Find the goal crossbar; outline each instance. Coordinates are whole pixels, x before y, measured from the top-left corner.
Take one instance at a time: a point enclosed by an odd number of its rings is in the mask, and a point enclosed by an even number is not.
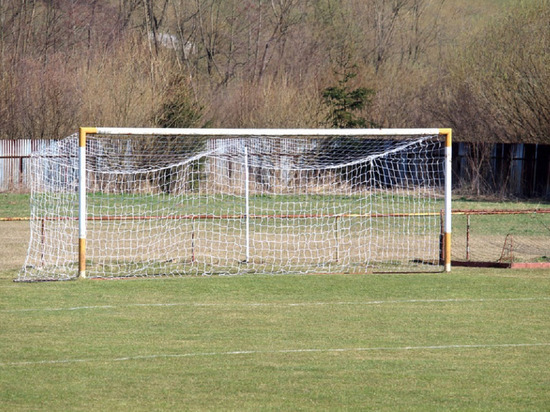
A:
[[[177,135],[194,136],[252,137],[271,136],[313,137],[330,136],[412,136],[445,135],[450,137],[452,132],[451,129],[439,128],[431,128],[417,129],[413,128],[379,129],[268,129],[260,128],[256,129],[214,128],[135,128],[113,127],[81,127],[80,132],[81,136],[91,134],[122,135],[148,135],[153,136],[160,135],[173,136]]]

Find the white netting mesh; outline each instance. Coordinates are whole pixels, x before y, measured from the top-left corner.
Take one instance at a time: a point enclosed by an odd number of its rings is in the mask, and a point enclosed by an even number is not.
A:
[[[129,137],[93,136],[87,140],[87,277],[98,277],[254,273],[362,273],[375,270],[390,271],[441,270],[441,216],[444,187],[444,145],[438,136],[391,139],[380,137],[249,137],[133,136]],[[68,279],[78,276],[78,136],[70,136],[51,149],[32,155],[31,237],[27,261],[19,280]]]

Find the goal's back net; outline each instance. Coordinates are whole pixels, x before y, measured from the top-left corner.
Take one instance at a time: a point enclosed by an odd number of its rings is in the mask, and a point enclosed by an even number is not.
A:
[[[32,155],[31,236],[27,259],[19,280],[71,279],[78,276],[101,277],[259,273],[365,273],[375,271],[442,271],[445,255],[443,229],[446,182],[446,134],[436,129],[424,130],[272,130],[102,129],[89,129],[60,141],[56,146]]]

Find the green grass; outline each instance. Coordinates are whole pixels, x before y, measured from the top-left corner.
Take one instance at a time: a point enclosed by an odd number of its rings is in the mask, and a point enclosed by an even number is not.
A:
[[[548,238],[545,240],[550,241],[550,214],[527,214],[515,215],[510,214],[506,215],[471,215],[470,218],[471,225],[476,232],[495,235],[501,235],[512,234],[522,236],[538,236]],[[465,215],[455,215],[453,218],[453,230],[457,233],[461,233],[465,232],[467,224],[467,219]]]
[[[550,209],[550,202],[541,200],[530,200],[532,201],[524,200],[509,201],[487,200],[463,197],[454,197],[452,203],[453,210],[511,210],[534,209]]]
[[[549,410],[550,396],[550,270],[529,271],[456,269],[451,275],[279,276],[193,277],[174,279],[111,281],[82,281],[24,284],[11,282],[12,274],[0,271],[0,410],[366,410]]]
[[[453,209],[458,210],[525,209],[550,208],[550,203],[538,201],[515,201],[502,202],[491,200],[470,199],[462,197],[453,198]],[[186,197],[169,197],[155,196],[155,202],[164,202],[168,209],[179,210],[183,213],[189,213],[205,214],[214,211],[230,211],[234,213],[235,205],[243,203],[242,198],[226,196],[208,200],[208,211],[205,212],[204,205],[199,205],[200,210],[190,209],[191,206],[180,202]],[[30,195],[22,194],[0,193],[0,217],[28,217],[30,213]],[[320,204],[325,206],[342,204],[342,201],[354,203],[354,197],[337,195],[335,196],[309,195],[307,203],[303,202],[304,197],[284,195],[286,201],[298,203],[302,202],[303,209],[295,212],[311,212],[311,204]],[[102,206],[107,208],[115,202],[119,202],[123,195],[113,195],[97,193],[88,201],[92,205]],[[262,196],[252,196],[259,209],[271,210],[273,205],[279,203],[281,196],[269,195]],[[148,203],[143,201],[148,195],[124,196],[124,204],[129,207]],[[398,207],[398,211],[405,207],[409,204],[407,196],[400,199],[403,204]],[[179,203],[174,204],[173,198]],[[73,209],[77,210],[76,203]],[[383,201],[383,196],[378,198]],[[386,197],[386,201],[390,198]]]
[[[0,193],[0,218],[13,217],[26,217],[30,216],[30,195],[28,194]]]

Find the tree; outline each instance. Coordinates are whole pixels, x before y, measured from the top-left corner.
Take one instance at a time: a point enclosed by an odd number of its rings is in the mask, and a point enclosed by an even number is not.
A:
[[[360,112],[371,105],[373,96],[375,95],[375,91],[364,87],[360,87],[352,89],[348,84],[350,80],[356,77],[356,72],[346,72],[338,83],[338,86],[329,87],[324,90],[322,95],[324,102],[329,108],[328,122],[332,127],[341,128],[354,128],[375,127],[375,123],[370,120],[355,113]]]
[[[481,98],[490,105],[497,121],[506,122],[508,137],[536,143],[550,142],[550,1],[542,0],[534,3],[526,2],[517,7],[510,16],[499,23],[488,35],[486,39],[474,53],[475,58],[479,60],[478,67],[488,72],[488,76],[478,77]],[[482,50],[487,51],[487,55],[478,55]],[[491,50],[491,59],[487,57]]]
[[[199,123],[202,118],[203,112],[203,108],[194,98],[186,81],[181,76],[177,76],[169,86],[172,91],[160,108],[154,123],[161,127],[172,128],[182,128],[199,127]]]
[[[508,16],[500,19],[474,39],[465,50],[456,52],[448,67],[449,73],[445,80],[445,90],[440,102],[434,106],[449,107],[442,115],[457,123],[457,127],[464,138],[471,140],[489,140],[516,143],[521,142],[546,143],[550,141],[550,1],[542,0],[538,2],[525,2],[513,8]]]

